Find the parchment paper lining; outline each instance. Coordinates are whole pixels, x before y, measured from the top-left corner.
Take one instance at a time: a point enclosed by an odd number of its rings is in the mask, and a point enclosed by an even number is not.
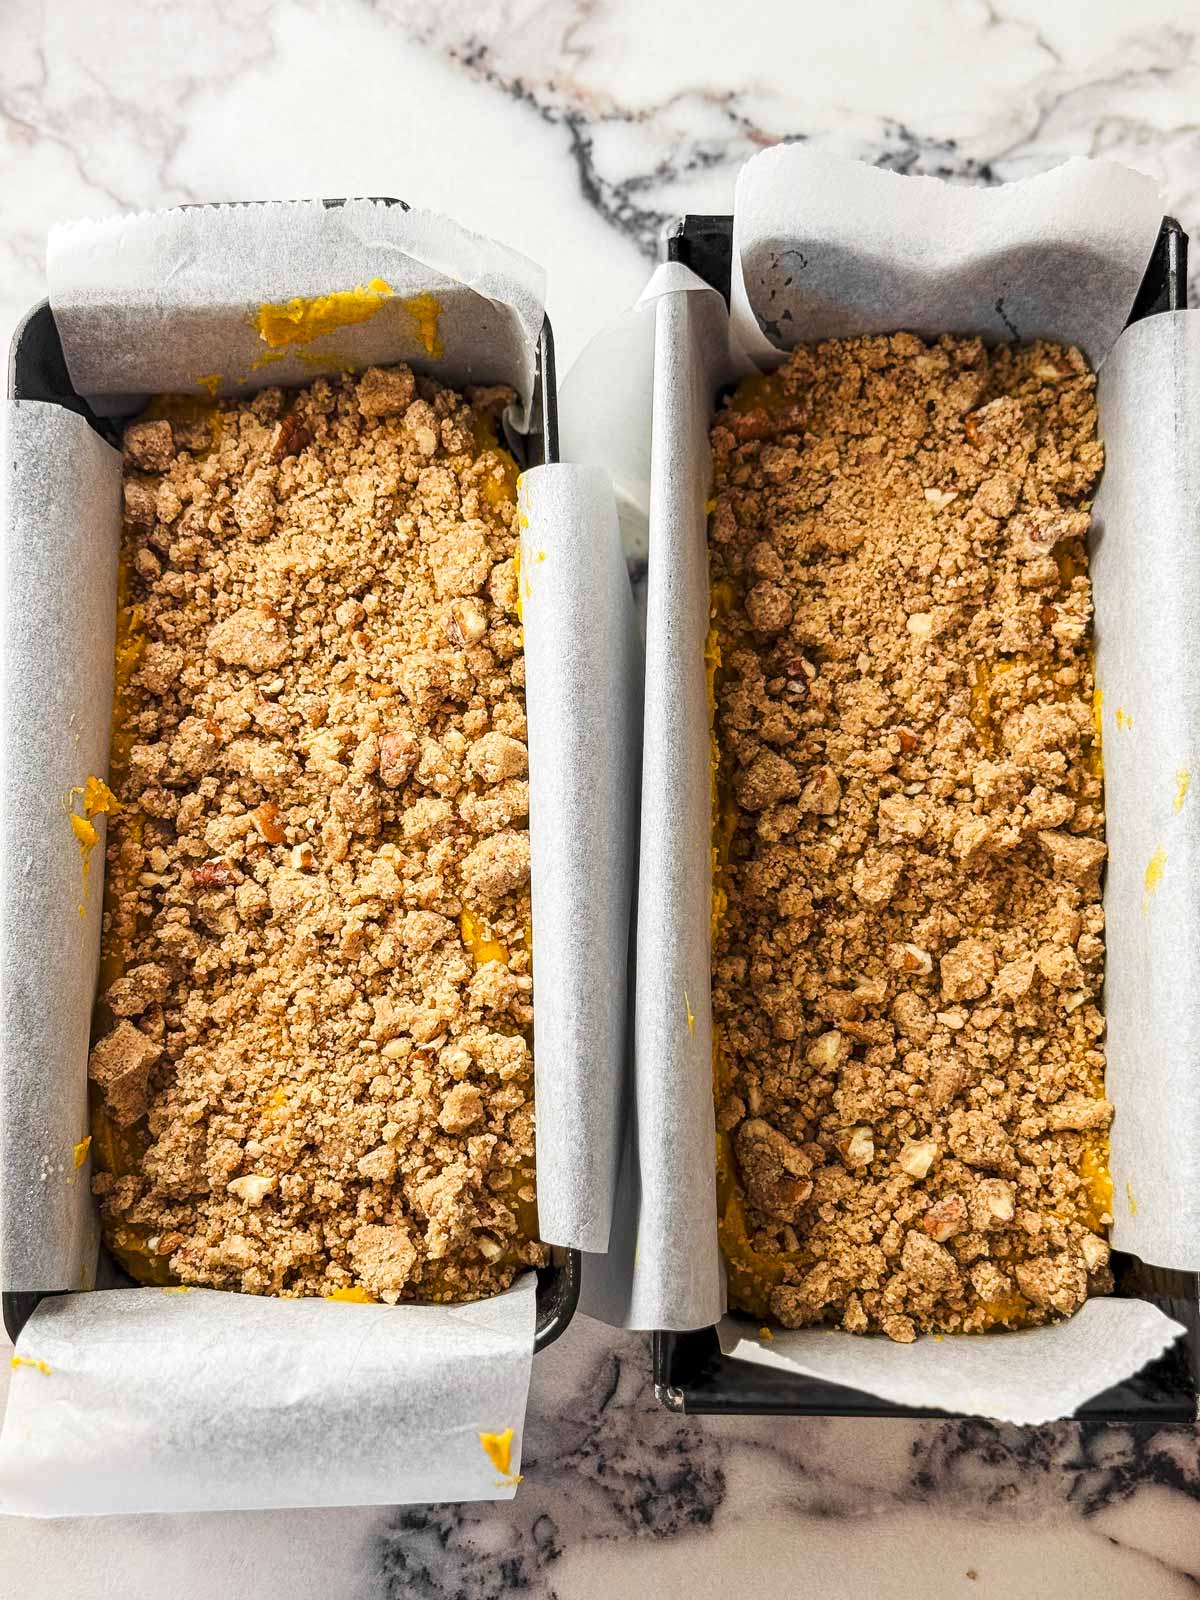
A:
[[[1101,370],[1098,389],[1106,465],[1096,505],[1091,539],[1097,685],[1101,692],[1109,860],[1105,887],[1108,1090],[1119,1110],[1112,1128],[1110,1166],[1114,1183],[1113,1244],[1156,1266],[1200,1272],[1200,812],[1200,677],[1195,666],[1200,620],[1200,311],[1185,311],[1146,318],[1124,331]]]
[[[598,1253],[607,1250],[617,1175],[617,1147],[628,1047],[628,958],[637,830],[642,655],[610,479],[602,469],[564,464],[539,467],[523,474],[518,487],[522,512],[521,577],[531,772],[539,774],[531,794],[534,996],[551,998],[534,1004],[539,1216],[543,1237]]]
[[[0,1510],[41,1516],[370,1504],[511,1498],[516,1489],[533,1338],[536,1279],[528,1273],[505,1294],[462,1307],[393,1307],[305,1299],[284,1301],[208,1290],[124,1289],[43,1300],[21,1336],[0,1446]],[[509,1470],[502,1474],[481,1446],[480,1432],[501,1433],[514,1428]]]
[[[518,428],[525,429],[544,308],[544,273],[530,260],[437,214],[357,198],[335,207],[314,201],[192,207],[55,226],[50,233],[47,268],[50,294],[73,384],[103,414],[134,411],[151,392],[245,394],[270,383],[301,385],[321,373],[402,359],[454,386],[500,381],[514,384],[522,399]],[[361,321],[348,321],[307,342],[269,347],[254,322],[260,307],[366,289],[379,281],[388,291]]]

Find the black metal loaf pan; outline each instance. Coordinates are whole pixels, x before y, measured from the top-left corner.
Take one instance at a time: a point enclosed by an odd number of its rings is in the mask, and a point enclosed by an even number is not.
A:
[[[121,423],[97,417],[85,399],[75,392],[68,373],[57,326],[48,302],[35,306],[18,327],[11,343],[7,391],[10,398],[56,404],[84,416],[97,433],[119,449]],[[552,328],[545,318],[540,335],[528,434],[508,436],[507,442],[523,468],[558,461],[557,393]],[[580,1256],[577,1250],[551,1246],[551,1264],[537,1271],[535,1350],[546,1348],[561,1335],[575,1312],[580,1290]],[[45,1293],[37,1291],[12,1292],[0,1286],[3,1323],[13,1343]],[[106,1287],[137,1287],[102,1245],[98,1281]],[[405,204],[388,197],[378,197],[383,204]],[[340,198],[324,201],[327,206],[342,205]]]
[[[657,1331],[652,1336],[655,1393],[671,1410],[701,1413],[938,1417],[950,1413],[894,1405],[866,1393],[730,1358],[721,1353],[715,1327],[684,1333]],[[1077,1418],[1100,1422],[1195,1423],[1200,1412],[1200,1275],[1149,1267],[1133,1257],[1114,1252],[1112,1260],[1117,1296],[1150,1300],[1187,1329],[1185,1336],[1135,1375],[1086,1402],[1076,1413]],[[680,220],[665,240],[667,259],[685,264],[729,300],[732,251],[732,217],[692,215]],[[1165,218],[1128,321],[1186,307],[1187,236],[1174,218]],[[758,1324],[746,1318],[748,1330]]]

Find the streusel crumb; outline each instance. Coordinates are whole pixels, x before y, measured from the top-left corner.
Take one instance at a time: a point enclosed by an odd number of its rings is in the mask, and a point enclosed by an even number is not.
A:
[[[514,461],[496,442],[495,416],[511,395],[498,387],[466,398],[399,366],[206,407],[159,403],[125,431],[125,509],[112,778],[124,804],[110,831],[99,1037],[92,1052],[98,1192],[108,1242],[138,1277],[271,1294],[452,1301],[492,1294],[546,1254],[536,1239],[527,763],[522,642],[513,577],[518,547]]]
[[[1090,653],[1090,597],[1085,544],[1091,496],[1102,466],[1092,376],[1079,352],[1045,343],[988,350],[978,340],[901,335],[840,340],[796,350],[774,377],[744,383],[712,427],[716,499],[710,529],[716,751],[713,994],[719,1127],[723,1136],[722,1235],[735,1303],[792,1327],[824,1322],[910,1341],[920,1331],[965,1331],[1048,1322],[1110,1286],[1105,1225],[1110,1221],[1101,1019],[1103,811]]]

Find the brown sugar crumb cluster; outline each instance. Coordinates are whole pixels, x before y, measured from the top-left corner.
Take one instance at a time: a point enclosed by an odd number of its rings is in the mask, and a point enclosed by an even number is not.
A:
[[[710,531],[717,753],[713,984],[719,1128],[723,1137],[722,1236],[735,1303],[790,1327],[823,1322],[910,1342],[918,1333],[1047,1323],[1111,1287],[1104,1227],[1110,1221],[1101,1016],[1103,811],[1093,700],[1086,546],[1090,498],[1102,467],[1092,376],[1079,352],[1045,343],[988,350],[978,340],[900,335],[840,340],[797,350],[775,376],[743,384],[712,427],[716,497]]]
[[[459,395],[400,366],[203,408],[157,407],[125,431],[123,582],[112,778],[125,807],[110,831],[100,1032],[94,1051],[96,1187],[109,1243],[137,1276],[267,1294],[454,1300],[493,1294],[546,1254],[536,1239],[527,759],[514,462],[495,442],[494,415],[512,395],[501,388]]]

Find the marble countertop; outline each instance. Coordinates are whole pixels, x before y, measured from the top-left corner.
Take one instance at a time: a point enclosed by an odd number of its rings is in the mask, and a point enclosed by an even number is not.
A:
[[[1080,153],[1126,160],[1160,179],[1169,209],[1194,233],[1200,226],[1200,9],[1190,0],[1059,0],[883,0],[819,9],[773,0],[708,8],[675,0],[450,0],[32,0],[0,8],[0,335],[43,293],[44,232],[57,219],[199,200],[386,193],[441,209],[537,258],[547,267],[561,369],[643,286],[662,223],[683,210],[728,210],[737,166],[760,146],[799,137],[896,168],[990,182],[1026,175]],[[578,1318],[561,1343],[537,1359],[518,1498],[505,1505],[36,1522],[0,1517],[0,1593],[15,1599],[207,1600],[225,1596],[477,1600],[513,1589],[538,1597],[726,1595],[749,1583],[759,1593],[888,1597],[1184,1597],[1200,1584],[1200,1431],[1063,1424],[1029,1431],[978,1423],[686,1418],[656,1406],[645,1341]]]

